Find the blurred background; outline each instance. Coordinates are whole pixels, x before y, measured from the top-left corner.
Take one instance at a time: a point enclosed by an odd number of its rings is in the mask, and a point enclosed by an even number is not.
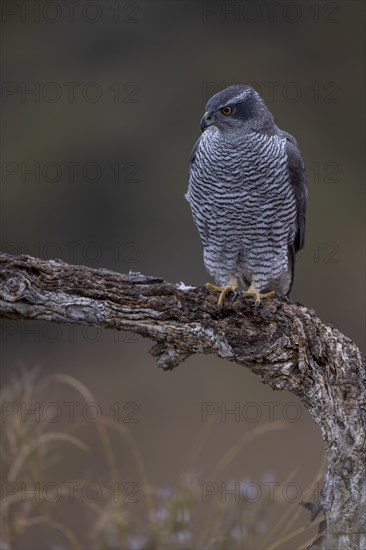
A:
[[[159,1],[1,2],[2,68],[1,250],[13,254],[27,254],[124,272],[132,270],[191,285],[207,282],[200,242],[184,193],[187,187],[187,164],[191,148],[200,134],[199,122],[210,95],[234,83],[253,83],[268,104],[279,127],[292,133],[300,143],[309,181],[306,245],[298,260],[292,298],[314,309],[320,318],[338,328],[365,350],[364,295],[365,265],[364,8],[363,2]],[[160,372],[148,351],[152,343],[135,335],[44,323],[2,321],[1,327],[2,447],[2,547],[12,549],[55,548],[139,548],[286,549],[302,548],[316,531],[300,501],[318,502],[325,453],[319,430],[299,400],[287,392],[273,392],[247,370],[210,356],[194,356],[172,373]]]

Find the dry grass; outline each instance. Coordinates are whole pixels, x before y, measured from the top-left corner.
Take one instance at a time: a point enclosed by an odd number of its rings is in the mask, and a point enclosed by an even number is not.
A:
[[[1,549],[8,550],[21,548],[27,538],[30,542],[41,533],[45,548],[56,550],[71,548],[138,550],[178,549],[237,550],[279,550],[283,548],[304,548],[304,541],[314,533],[314,525],[299,525],[302,508],[298,503],[288,507],[280,519],[269,525],[274,504],[280,510],[281,498],[279,490],[275,489],[273,503],[262,501],[253,509],[253,504],[244,498],[238,503],[231,501],[224,503],[216,501],[208,506],[202,505],[202,482],[194,473],[183,475],[179,487],[174,490],[154,488],[149,481],[146,466],[136,443],[126,426],[104,418],[95,423],[95,446],[102,450],[108,474],[104,479],[99,479],[100,473],[94,473],[95,480],[103,490],[103,499],[93,502],[82,495],[84,470],[79,479],[65,480],[79,484],[74,495],[73,509],[80,522],[70,522],[64,512],[70,507],[68,485],[60,476],[61,494],[59,500],[51,505],[52,491],[48,493],[48,499],[25,498],[21,488],[49,483],[47,472],[50,465],[67,464],[69,446],[75,447],[89,462],[92,451],[79,435],[53,430],[54,426],[41,417],[37,422],[32,417],[24,419],[16,410],[2,418],[1,465],[2,486],[11,490],[2,494],[1,531]],[[23,370],[18,376],[14,376],[0,394],[2,414],[6,405],[25,403],[28,409],[34,408],[36,401],[46,400],[51,388],[62,384],[71,387],[85,403],[97,401],[88,389],[76,378],[61,374],[42,378],[37,370]],[[138,474],[140,494],[143,498],[138,507],[128,507],[122,499],[116,498],[110,488],[112,483],[121,478],[113,444],[121,436],[124,450],[131,455]],[[271,431],[283,429],[287,427],[281,421],[256,427],[232,445],[205,478],[213,481],[223,479],[231,463],[249,443]],[[210,422],[202,427],[190,454],[192,472],[212,426]],[[322,478],[323,465],[314,482]],[[288,475],[290,481],[296,474],[295,470]]]

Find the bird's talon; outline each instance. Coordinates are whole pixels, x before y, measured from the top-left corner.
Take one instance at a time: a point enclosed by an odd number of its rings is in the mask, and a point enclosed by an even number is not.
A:
[[[249,296],[253,297],[255,304],[255,309],[258,309],[262,302],[261,302],[263,298],[269,298],[275,296],[275,292],[273,291],[268,292],[263,294],[258,291],[254,286],[251,286],[248,290],[243,293],[243,297]]]
[[[236,288],[235,291],[235,293],[232,299],[232,305],[234,304],[237,299],[241,296],[241,292],[239,288]]]
[[[237,281],[235,277],[231,277],[227,286],[221,287],[211,283],[206,283],[205,287],[207,291],[208,290],[212,290],[220,293],[220,295],[217,303],[216,308],[219,314],[222,315],[222,307],[225,297],[231,292],[236,293],[238,289],[237,286]]]

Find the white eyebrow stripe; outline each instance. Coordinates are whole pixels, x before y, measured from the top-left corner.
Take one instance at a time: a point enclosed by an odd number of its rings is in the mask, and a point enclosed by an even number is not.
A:
[[[232,98],[226,102],[223,106],[229,105],[235,102],[245,99],[245,97],[249,94],[250,90],[244,90],[244,91],[237,95]]]

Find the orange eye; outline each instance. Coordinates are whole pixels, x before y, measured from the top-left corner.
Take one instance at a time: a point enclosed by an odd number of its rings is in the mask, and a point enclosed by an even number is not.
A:
[[[228,115],[232,114],[233,110],[232,108],[233,107],[227,106],[223,108],[222,107],[221,111],[224,115],[228,116]]]

